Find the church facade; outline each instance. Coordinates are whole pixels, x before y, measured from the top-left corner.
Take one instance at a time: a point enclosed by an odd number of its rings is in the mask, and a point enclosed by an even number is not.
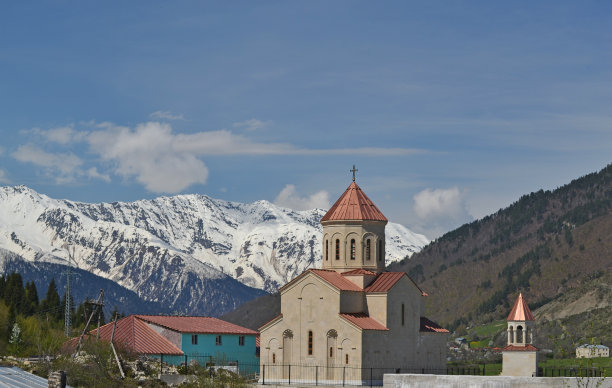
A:
[[[446,346],[448,331],[424,317],[426,294],[403,272],[385,272],[385,227],[387,219],[365,194],[354,181],[321,220],[323,228],[323,268],[307,270],[281,288],[281,314],[260,328],[260,373],[266,373],[266,380],[343,380],[358,383],[372,379],[381,381],[383,373],[401,368],[405,372],[412,371],[440,373],[446,369]]]

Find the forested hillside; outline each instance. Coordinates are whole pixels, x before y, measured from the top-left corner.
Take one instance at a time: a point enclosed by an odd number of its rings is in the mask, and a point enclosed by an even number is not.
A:
[[[612,229],[612,164],[597,173],[589,174],[553,191],[540,191],[523,196],[510,206],[480,220],[474,221],[444,235],[410,258],[389,266],[390,271],[405,271],[429,294],[428,315],[453,329],[461,323],[474,324],[504,317],[518,292],[523,292],[533,310],[545,304],[569,290],[589,281],[593,276],[610,270],[612,265],[612,240],[610,236]]]

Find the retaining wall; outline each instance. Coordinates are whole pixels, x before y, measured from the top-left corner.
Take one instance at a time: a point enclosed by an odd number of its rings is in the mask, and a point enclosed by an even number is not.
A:
[[[524,377],[502,376],[434,375],[402,374],[385,374],[383,381],[383,388],[463,388],[536,388],[561,387],[575,388],[587,386],[590,387],[612,388],[612,378],[607,378],[604,380],[595,377],[579,379],[575,377]],[[597,385],[598,381],[602,381],[602,385]]]

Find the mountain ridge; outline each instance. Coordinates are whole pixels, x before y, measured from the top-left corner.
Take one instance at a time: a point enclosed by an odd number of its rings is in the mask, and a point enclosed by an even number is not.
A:
[[[323,209],[300,211],[282,208],[264,200],[246,204],[215,199],[199,194],[188,194],[129,202],[99,203],[95,204],[53,199],[24,186],[0,187],[0,247],[14,253],[29,262],[45,262],[66,265],[70,250],[74,266],[113,281],[127,289],[135,292],[144,300],[191,311],[208,311],[211,304],[219,306],[219,314],[232,309],[251,298],[276,289],[321,260],[321,237],[319,220],[325,214]],[[399,260],[420,249],[429,240],[398,224],[390,224],[388,231],[388,251],[391,259]],[[207,297],[210,282],[225,290],[227,295],[217,295],[221,300],[214,301]]]

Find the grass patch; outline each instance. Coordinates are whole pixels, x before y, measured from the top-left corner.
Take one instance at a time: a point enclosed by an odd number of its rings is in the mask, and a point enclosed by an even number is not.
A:
[[[470,333],[474,333],[480,337],[484,337],[489,338],[494,336],[503,331],[507,328],[507,321],[496,321],[488,324],[475,327],[470,330]]]

